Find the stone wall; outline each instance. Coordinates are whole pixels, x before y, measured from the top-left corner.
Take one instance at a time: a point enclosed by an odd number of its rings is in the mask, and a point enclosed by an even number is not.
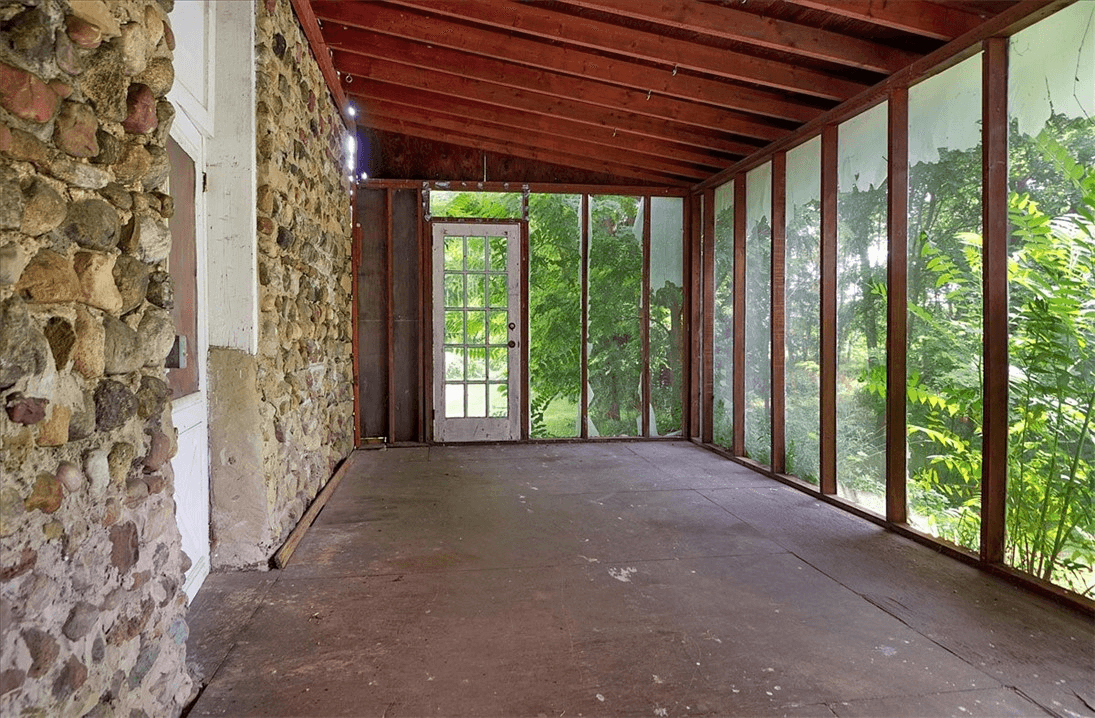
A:
[[[344,168],[344,126],[288,0],[264,0],[256,4],[256,128],[260,322],[259,351],[254,370],[259,435],[226,449],[241,457],[260,455],[265,493],[266,525],[257,527],[253,487],[243,486],[237,468],[226,466],[214,470],[214,557],[216,566],[262,565],[279,547],[338,464],[353,448],[353,411],[351,343],[351,189]],[[249,387],[235,391],[223,410],[247,415]],[[238,367],[242,378],[250,375],[248,362],[238,357],[223,364]],[[235,503],[230,508],[219,504],[222,499]],[[211,367],[223,362],[214,356]],[[211,406],[211,416],[221,409]],[[232,489],[218,492],[218,485]]]
[[[179,590],[187,564],[176,528],[170,458],[175,450],[163,363],[175,335],[170,316],[170,283],[164,270],[170,242],[167,226],[174,204],[164,190],[169,170],[165,144],[175,110],[163,99],[173,81],[173,38],[165,11],[171,0],[8,0],[0,4],[0,404],[0,443],[0,715],[133,716],[177,714],[190,696],[193,682],[185,669],[185,595]]]

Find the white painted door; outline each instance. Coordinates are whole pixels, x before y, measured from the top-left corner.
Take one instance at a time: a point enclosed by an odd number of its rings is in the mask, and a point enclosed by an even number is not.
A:
[[[520,438],[521,377],[520,364],[524,349],[519,310],[521,291],[520,252],[521,224],[438,223],[433,224],[433,278],[434,440],[455,442],[513,440]]]
[[[204,135],[181,113],[172,127],[169,154],[172,164],[169,190],[175,199],[175,214],[170,221],[173,245],[167,266],[174,284],[176,334],[186,336],[185,368],[168,368],[168,378],[172,393],[172,420],[178,435],[178,451],[172,462],[175,478],[176,519],[182,538],[182,547],[193,563],[185,576],[184,589],[191,600],[210,571],[208,426],[205,363],[207,347],[205,280],[205,210],[202,178],[204,173]]]

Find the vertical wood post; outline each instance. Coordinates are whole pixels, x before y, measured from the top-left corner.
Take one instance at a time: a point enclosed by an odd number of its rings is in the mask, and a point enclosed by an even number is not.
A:
[[[642,276],[640,307],[641,326],[640,330],[641,346],[641,390],[640,394],[641,414],[641,435],[648,438],[651,434],[650,418],[651,400],[650,339],[650,281],[651,222],[652,214],[651,209],[652,197],[648,195],[643,198]]]
[[[983,58],[983,114],[982,121],[983,143],[983,340],[984,362],[983,443],[980,552],[982,560],[991,563],[1003,563],[1006,513],[1008,417],[1008,379],[1007,314],[1008,310],[1007,259],[1008,224],[1007,207],[1008,143],[1007,131],[1008,39],[996,37],[985,40]]]
[[[785,416],[785,321],[786,227],[786,152],[776,152],[772,159],[771,238],[770,278],[771,336],[770,343],[771,431],[770,464],[773,473],[786,473]]]
[[[530,367],[529,342],[530,326],[529,315],[530,293],[529,282],[530,257],[528,211],[527,201],[528,197],[527,192],[522,195],[522,218],[520,222],[520,263],[519,267],[521,348],[520,377],[521,394],[519,403],[520,419],[520,437],[526,440],[530,438]]]
[[[681,354],[682,385],[681,390],[682,412],[681,436],[688,438],[693,436],[694,427],[698,426],[697,419],[699,401],[694,392],[697,385],[695,373],[698,366],[696,348],[694,344],[698,335],[693,329],[698,326],[695,301],[696,297],[696,249],[694,239],[697,224],[694,215],[697,199],[696,195],[690,194],[683,199],[684,223],[684,232],[682,238],[682,258],[684,297],[682,323],[683,335],[681,344],[678,348]]]
[[[395,431],[395,384],[394,293],[394,263],[393,254],[394,232],[394,189],[388,188],[385,192],[386,262],[386,318],[387,328],[386,332],[387,342],[387,396],[388,408],[386,433],[388,444],[396,442]]]
[[[820,489],[823,494],[836,494],[836,346],[837,190],[838,126],[829,124],[822,130],[821,164],[821,285],[820,328],[821,336],[820,361]]]
[[[360,446],[362,433],[361,429],[362,415],[361,409],[359,353],[360,333],[359,274],[361,259],[361,245],[362,241],[361,222],[357,200],[357,187],[356,182],[351,197],[352,227],[351,261],[352,269],[351,279],[352,353],[353,413],[354,428],[353,433],[353,447]]]
[[[582,194],[580,204],[581,217],[580,222],[581,229],[580,244],[581,278],[581,394],[580,419],[580,438],[585,439],[589,438],[588,421],[589,388],[588,378],[589,286],[589,228],[590,194]]]
[[[733,365],[732,396],[733,434],[731,452],[739,456],[745,454],[745,358],[746,354],[745,337],[746,251],[746,176],[742,174],[734,178],[733,261]]]
[[[908,210],[908,88],[895,88],[890,93],[888,107],[888,215],[887,320],[886,463],[886,519],[896,523],[905,523],[907,519],[906,478],[906,362],[907,340],[907,246]]]
[[[713,373],[714,354],[713,349],[714,344],[715,270],[715,214],[714,189],[707,189],[703,195],[703,234],[702,238],[703,260],[703,274],[702,278],[703,290],[703,330],[702,349],[703,353],[702,384],[703,411],[702,420],[702,443],[713,443],[714,378]]]

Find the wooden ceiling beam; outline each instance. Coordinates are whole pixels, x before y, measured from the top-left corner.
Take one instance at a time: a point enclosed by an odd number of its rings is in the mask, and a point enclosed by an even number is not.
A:
[[[824,99],[842,101],[866,89],[868,85],[830,74],[785,63],[641,31],[552,11],[530,4],[507,3],[501,4],[478,0],[387,0],[392,3],[451,18],[460,19],[503,30],[655,63],[671,68],[684,68],[712,76],[753,83]],[[566,52],[562,47],[551,51]]]
[[[594,80],[581,80],[552,72],[534,69],[449,49],[431,46],[398,38],[333,27],[327,30],[328,41],[343,51],[384,63],[393,62],[428,72],[448,73],[470,80],[500,85],[519,91],[531,91],[566,101],[578,101],[615,111],[623,111],[660,120],[666,120],[768,142],[779,138],[794,127],[788,124],[776,124],[736,112],[722,110],[705,104],[690,103],[647,92],[638,92]]]
[[[363,113],[368,113],[372,102],[384,102],[400,105],[418,112],[420,121],[428,123],[430,117],[436,113],[454,114],[471,118],[481,118],[512,128],[511,141],[520,142],[524,132],[535,132],[554,135],[564,138],[577,138],[609,148],[630,151],[658,158],[667,158],[705,166],[725,166],[755,149],[745,144],[738,152],[726,153],[703,151],[671,141],[654,139],[597,125],[592,125],[448,96],[398,85],[360,78],[356,78],[352,83],[344,85],[345,91],[370,100],[360,108]]]
[[[607,163],[639,169],[673,174],[679,177],[696,179],[709,177],[715,171],[711,165],[698,166],[672,159],[658,158],[624,149],[606,147],[577,138],[527,131],[519,133],[520,144],[558,156],[571,157],[575,156],[592,157]],[[518,134],[510,127],[479,118],[470,118],[454,114],[432,112],[425,117],[413,108],[383,101],[371,100],[368,115],[361,119],[361,124],[366,125],[379,119],[404,121],[428,125],[447,132],[454,132],[470,138],[479,138],[512,147]],[[557,164],[567,163],[552,160]]]
[[[988,15],[977,15],[958,8],[941,5],[923,0],[825,0],[784,0],[792,4],[807,8],[826,12],[934,39],[948,41],[972,30],[987,19]]]
[[[520,145],[512,146],[508,144],[460,134],[411,121],[376,118],[369,127],[377,130],[397,133],[418,138],[461,146],[476,150],[486,151],[569,167],[672,186],[684,186],[689,184],[688,180],[675,175],[643,170],[600,161],[596,158],[552,153]]]
[[[701,3],[694,0],[561,0],[566,5],[594,10],[787,53],[826,61],[888,75],[916,60],[920,55],[866,40],[759,15],[728,7]]]
[[[335,64],[345,76],[370,79],[472,100],[502,107],[514,108],[551,117],[560,117],[589,124],[627,131],[655,139],[676,141],[686,145],[719,151],[737,152],[742,145],[740,141],[679,123],[637,115],[624,111],[614,111],[577,101],[566,100],[528,91],[516,91],[501,85],[466,78],[440,71],[426,72],[394,62],[373,59],[344,52],[335,52]]]
[[[608,62],[603,56],[577,48],[559,52],[539,41],[490,29],[464,26],[456,33],[450,21],[382,4],[365,5],[321,0],[313,3],[317,15],[325,20],[324,33],[332,47],[351,50],[354,39],[350,27],[480,55],[509,63],[514,63],[586,79],[592,79],[659,95],[796,122],[806,122],[820,115],[825,110],[814,105],[798,102],[783,92],[738,85],[647,65],[621,59]]]

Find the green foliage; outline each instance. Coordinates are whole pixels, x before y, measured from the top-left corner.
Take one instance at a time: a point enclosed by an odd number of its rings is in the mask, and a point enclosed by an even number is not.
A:
[[[1009,196],[1009,216],[1013,229],[1009,249],[1009,423],[1006,561],[1012,566],[1090,596],[1095,587],[1095,326],[1095,170],[1083,153],[1091,151],[1089,120],[1085,136],[1074,123],[1055,116],[1036,139],[1012,134],[1013,186],[1038,192],[1016,191]],[[971,172],[967,187],[954,184],[955,168],[980,151],[944,156],[934,177],[950,177],[950,194],[935,193],[942,208],[922,206],[921,218],[934,214],[916,237],[916,254],[910,258],[910,372],[908,383],[910,505],[940,536],[975,549],[979,539],[982,404],[981,369],[981,236],[972,230],[938,234],[932,224],[954,230],[980,176]],[[966,225],[976,224],[973,211],[965,211]]]

